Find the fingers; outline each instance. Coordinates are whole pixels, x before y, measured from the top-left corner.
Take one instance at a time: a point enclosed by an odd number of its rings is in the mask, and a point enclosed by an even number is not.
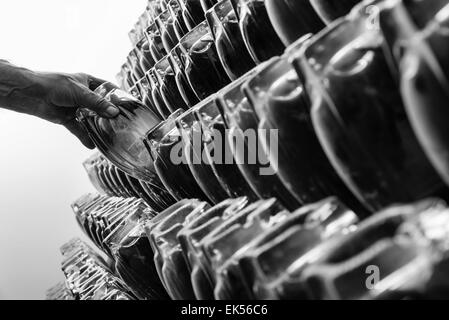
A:
[[[116,117],[120,112],[119,108],[106,100],[99,94],[95,93],[92,89],[106,81],[83,73],[78,73],[76,74],[55,74],[45,75],[51,79],[45,81],[45,87],[47,91],[46,98],[49,105],[54,105],[60,107],[83,108],[90,109],[102,117],[111,118]]]
[[[90,149],[94,149],[95,147],[94,143],[93,143],[88,134],[84,129],[81,124],[79,124],[75,119],[63,125],[67,128],[67,129],[79,139],[83,145]]]
[[[83,85],[78,85],[75,94],[75,102],[78,106],[89,109],[95,112],[99,115],[103,117],[110,118],[116,117],[120,112],[120,111],[117,107]]]

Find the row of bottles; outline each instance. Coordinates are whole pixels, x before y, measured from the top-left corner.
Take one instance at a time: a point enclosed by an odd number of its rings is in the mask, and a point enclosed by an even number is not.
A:
[[[439,1],[429,8],[416,1],[405,4],[398,0],[368,0],[355,7],[351,13],[331,23],[316,35],[307,34],[289,46],[284,54],[259,64],[228,84],[219,78],[227,73],[210,64],[221,59],[209,55],[196,64],[195,52],[219,51],[219,45],[208,45],[204,39],[212,29],[206,22],[198,24],[183,38],[171,54],[161,59],[155,66],[163,70],[178,62],[180,74],[171,78],[161,77],[164,90],[158,91],[162,101],[183,101],[188,91],[177,90],[176,79],[187,79],[194,93],[202,93],[188,105],[175,102],[163,112],[148,101],[159,95],[144,89],[135,95],[144,98],[141,103],[128,97],[113,100],[125,110],[119,119],[109,120],[93,117],[97,123],[83,121],[96,138],[98,147],[113,164],[127,173],[151,185],[167,199],[199,198],[214,204],[229,197],[247,196],[253,199],[277,198],[290,210],[329,196],[337,196],[355,210],[366,215],[398,202],[413,202],[432,195],[448,200],[448,188],[441,177],[445,178],[444,126],[438,125],[433,114],[424,114],[429,99],[446,100],[429,92],[419,95],[417,80],[432,77],[431,71],[437,74],[439,83],[444,81],[442,68],[434,63],[424,71],[424,63],[420,74],[411,78],[408,55],[425,51],[428,61],[438,61],[422,42],[404,53],[396,47],[407,37],[421,39],[419,31],[401,30],[399,14],[409,13],[411,20],[415,12],[427,12],[427,20],[418,22],[442,33],[445,27],[431,19],[444,19],[445,1]],[[113,99],[121,91],[105,84],[96,90]],[[216,161],[216,153],[230,154],[233,161]],[[178,49],[190,56],[177,59],[174,55]],[[183,161],[174,161],[172,154],[178,150]],[[255,133],[250,142],[247,132]],[[244,148],[239,148],[238,141],[243,141]]]
[[[445,298],[449,292],[447,268],[448,261],[449,211],[445,203],[435,198],[408,205],[392,206],[363,221],[337,198],[330,198],[290,211],[274,198],[252,202],[247,198],[228,199],[214,206],[196,199],[185,199],[156,215],[139,200],[118,198],[89,194],[76,201],[73,208],[84,232],[111,261],[112,270],[122,279],[125,287],[138,299],[210,300],[299,299],[412,299]]]
[[[139,298],[206,299],[362,299],[447,297],[445,283],[447,209],[444,201],[449,201],[449,141],[443,121],[447,102],[447,28],[449,1],[390,0],[342,1],[214,1],[160,1],[152,0],[130,35],[135,46],[119,76],[120,89],[107,82],[94,90],[120,108],[121,114],[115,119],[103,119],[91,112],[80,109],[78,117],[102,154],[87,160],[85,166],[93,183],[102,195],[87,197],[96,204],[79,211],[79,221],[90,238],[114,260],[121,243],[133,243],[130,250],[148,266],[122,266],[121,277]],[[374,291],[365,280],[368,270],[381,273]],[[116,203],[108,204],[110,196],[121,197],[118,220],[113,220]],[[119,244],[105,242],[117,222]],[[149,208],[135,211],[129,201]],[[133,228],[124,228],[130,218]],[[444,200],[422,200],[435,196]],[[142,60],[147,52],[153,59]],[[396,203],[415,203],[400,206]]]
[[[62,270],[66,280],[47,291],[47,300],[135,300],[136,298],[129,290],[126,284],[116,275],[111,267],[110,263],[80,239],[76,238],[68,242],[61,247],[61,252],[63,257]]]
[[[155,271],[153,260],[153,253],[144,232],[142,222],[155,217],[156,213],[140,199],[103,196],[95,194],[87,194],[73,203],[72,207],[79,225],[84,232],[93,243],[107,255],[115,272],[126,284],[138,299],[164,299],[168,297]]]

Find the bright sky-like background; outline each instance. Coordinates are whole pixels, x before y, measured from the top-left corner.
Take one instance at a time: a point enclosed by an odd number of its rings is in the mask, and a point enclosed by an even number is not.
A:
[[[81,234],[70,208],[70,203],[85,193],[93,190],[82,167],[82,162],[93,152],[84,148],[78,141],[62,128],[35,118],[0,109],[0,299],[41,299],[45,297],[45,291],[63,278],[60,269],[61,258],[58,248],[66,241]],[[0,0],[0,57],[28,68],[45,71],[86,72],[104,79],[113,80],[131,47],[127,34],[145,7],[146,0]]]

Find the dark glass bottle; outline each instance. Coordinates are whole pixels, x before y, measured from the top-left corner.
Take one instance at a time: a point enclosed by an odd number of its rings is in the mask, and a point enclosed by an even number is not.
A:
[[[271,22],[273,26],[285,45],[289,45],[291,44],[306,34],[312,33],[316,33],[326,26],[325,25],[310,3],[310,0],[266,0],[265,3]]]
[[[215,93],[229,83],[230,81],[219,59],[210,30],[206,22],[203,22],[187,34],[180,42],[182,47],[181,63],[184,65],[184,72],[192,88],[201,101],[210,95]]]
[[[182,52],[181,45],[179,44],[169,53],[169,61],[172,68],[174,70],[176,83],[179,91],[186,104],[189,108],[194,106],[200,101],[190,85],[184,73],[185,69],[181,59]]]
[[[121,185],[119,180],[116,174],[114,166],[113,166],[109,163],[105,161],[105,170],[106,174],[108,177],[110,182],[111,182],[117,196],[125,198],[128,198],[130,195],[126,193],[123,186]]]
[[[169,62],[168,55],[156,63],[156,64],[154,69],[160,86],[159,87],[161,95],[167,107],[172,113],[179,109],[187,110],[188,108],[183,98],[180,93],[176,82],[174,70],[172,68]]]
[[[428,157],[442,178],[449,184],[449,131],[445,123],[449,98],[449,71],[447,36],[443,31],[449,19],[441,13],[447,10],[448,0],[438,0],[427,2],[413,0],[404,2],[395,2],[381,10],[380,21],[382,31],[385,36],[401,82],[401,91],[409,118],[418,138]]]
[[[178,0],[170,0],[168,4],[169,10],[174,22],[173,23],[175,33],[178,41],[186,34],[189,30],[186,24],[182,15],[182,11],[180,6]]]
[[[141,101],[140,87],[137,85],[140,80],[141,79],[139,79],[134,86],[129,89],[128,92],[131,95],[136,99],[140,101]]]
[[[168,300],[169,298],[156,272],[153,260],[153,252],[146,236],[144,235],[131,235],[122,238],[120,245],[115,250],[115,267],[117,272],[126,283],[131,286],[133,290],[141,299],[162,300]]]
[[[240,28],[242,34],[246,45],[254,61],[260,63],[267,60],[272,57],[280,55],[284,52],[285,47],[273,27],[269,19],[264,0],[236,0],[236,11],[238,15]]]
[[[161,120],[163,117],[159,112],[153,100],[151,92],[151,84],[150,84],[148,79],[148,75],[146,75],[146,76],[139,80],[140,81],[136,84],[139,89],[141,97],[141,100],[144,105],[151,110],[156,114],[160,116]]]
[[[135,49],[134,49],[129,52],[127,59],[128,64],[130,67],[131,72],[133,76],[134,84],[145,75],[145,73],[142,69],[139,62],[139,58],[137,53]]]
[[[157,27],[156,23],[152,23],[147,29],[145,33],[149,43],[150,47],[150,52],[153,58],[156,62],[163,58],[167,53],[166,53],[159,30]]]
[[[155,202],[157,203],[160,209],[161,210],[165,209],[171,205],[174,204],[175,200],[170,194],[163,186],[159,185],[155,185],[154,183],[150,182],[142,181],[143,180],[139,181],[139,183],[142,188],[147,195]],[[151,207],[155,209],[153,210],[158,210],[156,205],[156,207]]]
[[[136,48],[138,54],[139,64],[143,72],[147,72],[149,70],[153,67],[154,67],[156,61],[154,59],[151,53],[150,46],[148,40],[145,36],[137,43]]]
[[[175,122],[176,118],[182,114],[181,110],[174,113],[172,116],[152,130],[147,136],[145,143],[150,154],[154,162],[154,166],[163,184],[175,199],[180,200],[187,198],[192,198],[208,200],[207,196],[203,192],[199,187],[191,173],[185,160],[182,145],[182,140],[176,127]]]
[[[99,169],[104,183],[110,194],[116,197],[120,197],[120,195],[115,186],[108,173],[108,168],[105,162],[103,162],[99,164]]]
[[[222,0],[206,13],[206,19],[208,23],[214,39],[218,54],[225,70],[231,80],[235,80],[244,74],[255,66],[255,61],[251,58],[241,33],[237,16],[232,4],[229,0]]]
[[[201,5],[201,1],[199,0],[178,0],[182,9],[182,15],[187,26],[189,30],[191,30],[199,24],[205,19],[203,9]]]
[[[159,87],[160,85],[157,77],[155,74],[154,68],[147,73],[147,79],[148,79],[151,86],[151,92],[152,98],[157,109],[164,119],[166,119],[170,116],[171,112],[168,108],[163,99],[161,95]]]
[[[132,74],[131,69],[128,62],[122,66],[122,70],[124,75],[124,83],[126,83],[126,87],[122,88],[125,90],[127,90],[130,88],[134,85],[134,78]]]
[[[157,17],[156,17],[155,21],[161,35],[162,43],[167,53],[171,51],[178,41],[175,31],[174,26],[174,21],[171,15],[169,10],[166,10]]]
[[[134,196],[133,197],[144,200],[148,205],[152,206],[153,200],[145,194],[145,192],[141,189],[137,179],[131,177],[124,172],[119,169],[116,169],[122,172],[119,172],[119,176],[122,181],[127,184],[131,192]],[[156,206],[155,211],[160,209],[156,209],[157,207]]]

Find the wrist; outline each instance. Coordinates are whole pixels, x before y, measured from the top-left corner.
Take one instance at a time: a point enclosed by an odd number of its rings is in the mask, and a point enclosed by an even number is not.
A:
[[[38,72],[26,69],[21,69],[22,82],[23,80],[22,94],[28,97],[32,98],[41,99],[45,99],[45,95],[47,94],[49,85],[48,86],[49,78],[44,72]]]
[[[34,114],[36,109],[38,109],[41,104],[41,98],[40,93],[44,91],[39,88],[40,79],[39,81],[40,76],[36,73],[28,69],[16,66],[4,60],[0,60],[0,107],[23,113]]]
[[[0,96],[4,98],[14,98],[26,95],[30,92],[34,91],[33,85],[36,81],[37,77],[35,73],[30,70],[10,64],[10,63],[4,60],[0,60]]]

